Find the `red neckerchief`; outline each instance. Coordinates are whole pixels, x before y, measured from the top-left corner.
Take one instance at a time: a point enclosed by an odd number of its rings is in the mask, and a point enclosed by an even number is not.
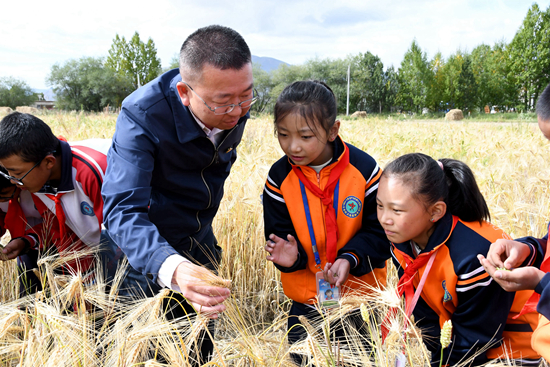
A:
[[[327,183],[324,190],[322,190],[309,180],[305,176],[299,167],[292,164],[292,169],[304,186],[317,197],[321,198],[323,205],[326,206],[325,216],[326,222],[326,254],[327,262],[334,263],[337,251],[338,229],[336,218],[336,214],[333,205],[333,194],[337,183],[342,173],[349,164],[349,150],[344,142],[342,142],[344,146],[344,152],[336,165],[332,169]]]
[[[24,236],[26,232],[27,226],[26,218],[20,205],[19,198],[20,194],[20,190],[16,188],[16,192],[13,198],[9,202],[8,209],[4,221],[5,228],[9,230],[12,238],[16,238]]]
[[[424,283],[420,282],[417,290],[418,294],[415,298],[415,292],[413,280],[419,270],[427,264],[430,258],[434,259],[439,246],[428,253],[421,254],[414,259],[405,256],[406,267],[405,267],[403,276],[399,280],[397,287],[398,295],[400,299],[405,294],[405,307],[407,318],[411,315],[422,290]],[[389,332],[387,325],[391,316],[394,316],[397,312],[397,308],[394,307],[388,314],[382,324],[382,340],[384,341]],[[447,242],[453,231],[458,221],[458,217],[452,216],[453,220],[451,229],[448,236],[443,243]],[[429,266],[425,269],[423,278],[424,280],[431,268],[432,261]]]
[[[66,219],[65,214],[63,208],[61,204],[61,196],[65,195],[63,193],[59,193],[55,195],[49,194],[45,195],[53,201],[54,201],[55,205],[55,216],[57,217],[59,225],[59,229],[60,239],[63,242],[67,241],[66,240],[66,229],[65,225]]]

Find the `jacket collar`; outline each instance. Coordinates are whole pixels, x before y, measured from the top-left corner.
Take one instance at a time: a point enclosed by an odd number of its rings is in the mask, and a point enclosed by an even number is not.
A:
[[[203,137],[203,138],[207,137],[206,133],[202,130],[192,115],[188,107],[183,105],[176,86],[178,82],[183,81],[177,68],[168,72],[177,74],[170,80],[169,96],[168,96],[172,110],[175,123],[175,126],[179,142],[183,144],[198,138]],[[225,137],[228,133],[228,132],[233,130],[246,121],[250,116],[250,110],[245,116],[241,117],[238,123],[230,130],[223,132]]]
[[[428,240],[426,247],[422,250],[421,254],[430,253],[446,243],[451,235],[453,230],[453,217],[448,211],[435,225],[434,231]],[[392,243],[399,251],[404,253],[410,256],[410,257],[414,257],[411,249],[410,240],[402,243]]]
[[[66,141],[59,140],[61,153],[57,159],[61,159],[61,177],[60,181],[55,183],[57,187],[53,186],[51,182],[47,181],[45,185],[37,192],[40,193],[54,194],[64,192],[69,192],[74,190],[72,175],[72,159],[73,159],[71,147]]]

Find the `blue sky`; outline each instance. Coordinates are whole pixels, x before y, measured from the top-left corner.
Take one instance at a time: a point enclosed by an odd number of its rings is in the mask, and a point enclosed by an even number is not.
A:
[[[369,51],[381,58],[385,66],[393,65],[397,68],[414,37],[430,58],[440,50],[445,58],[460,48],[469,51],[481,43],[492,45],[499,40],[511,41],[533,1],[483,0],[401,0],[391,1],[369,0],[354,1],[314,0],[225,1],[219,0],[199,1],[165,0],[124,2],[115,0],[98,0],[91,2],[57,0],[45,1],[7,1],[2,8],[3,17],[0,26],[0,77],[11,76],[24,80],[33,88],[47,88],[46,79],[53,64],[85,56],[106,56],[116,34],[129,38],[138,30],[142,39],[153,38],[164,67],[178,51],[184,39],[197,28],[211,24],[220,24],[234,28],[242,34],[254,55],[272,57],[295,65],[312,58],[342,58],[349,54]],[[550,5],[550,0],[536,1],[543,11]]]

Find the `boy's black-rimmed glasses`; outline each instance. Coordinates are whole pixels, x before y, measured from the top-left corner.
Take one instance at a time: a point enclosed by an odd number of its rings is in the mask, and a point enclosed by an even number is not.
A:
[[[22,177],[18,178],[8,175],[3,172],[0,171],[0,175],[9,180],[16,183],[17,185],[22,186],[25,184],[22,181],[28,174],[42,162],[45,158],[44,156],[44,158],[37,162],[30,170],[25,173]]]

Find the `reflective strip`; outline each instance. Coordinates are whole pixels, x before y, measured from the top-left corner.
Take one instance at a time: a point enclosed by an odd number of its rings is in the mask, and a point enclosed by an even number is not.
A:
[[[264,192],[265,192],[271,197],[274,199],[283,203],[285,203],[285,200],[282,198],[278,196],[277,196],[269,191],[269,190],[266,189],[268,188],[264,188]]]
[[[463,274],[458,276],[459,279],[466,279],[472,277],[472,276],[480,273],[485,271],[483,267],[481,265],[480,267],[469,273]]]
[[[488,281],[486,282],[474,284],[470,286],[466,287],[456,287],[455,290],[457,292],[464,292],[477,287],[483,286],[487,286],[491,283],[493,279],[490,277]]]

